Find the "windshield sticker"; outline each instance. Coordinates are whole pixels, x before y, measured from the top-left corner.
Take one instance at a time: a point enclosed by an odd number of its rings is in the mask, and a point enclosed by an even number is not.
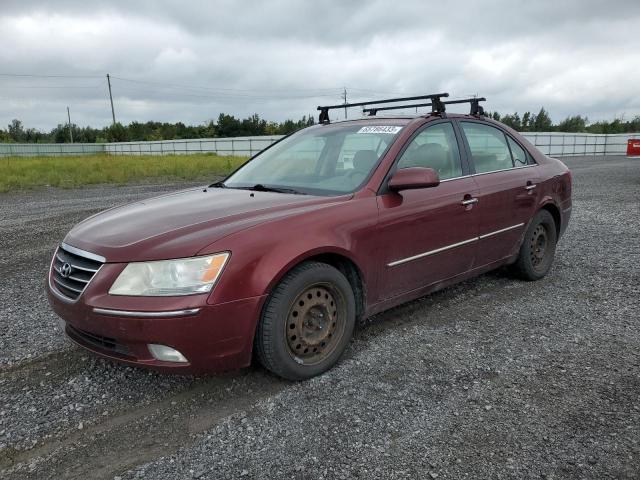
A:
[[[400,126],[364,126],[356,133],[365,134],[377,133],[396,134],[403,128]]]

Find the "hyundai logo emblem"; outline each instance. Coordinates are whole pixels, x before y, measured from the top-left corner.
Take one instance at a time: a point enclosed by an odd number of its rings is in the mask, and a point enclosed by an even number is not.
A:
[[[67,278],[70,276],[72,268],[70,264],[66,263],[64,263],[60,268],[60,274],[63,278]]]

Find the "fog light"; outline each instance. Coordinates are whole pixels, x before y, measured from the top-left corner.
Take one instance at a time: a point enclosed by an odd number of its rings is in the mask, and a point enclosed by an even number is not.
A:
[[[164,345],[154,344],[148,344],[149,350],[155,359],[163,361],[183,363],[188,363],[187,359],[178,351],[170,347]]]

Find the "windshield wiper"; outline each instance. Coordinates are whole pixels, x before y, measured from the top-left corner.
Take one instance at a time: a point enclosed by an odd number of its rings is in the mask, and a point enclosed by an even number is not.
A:
[[[281,193],[296,194],[300,194],[304,195],[306,193],[293,189],[289,188],[275,187],[267,186],[263,184],[256,184],[249,187],[233,187],[236,188],[243,189],[253,191],[274,192]]]
[[[208,186],[208,188],[227,188],[227,186],[222,181],[218,181]]]

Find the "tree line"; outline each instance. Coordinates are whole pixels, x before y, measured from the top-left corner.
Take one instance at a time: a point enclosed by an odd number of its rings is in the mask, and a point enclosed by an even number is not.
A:
[[[125,125],[119,123],[103,128],[82,127],[72,124],[70,129],[75,143],[91,143],[185,139],[269,135],[285,135],[314,124],[314,116],[303,116],[299,121],[287,120],[283,122],[266,121],[255,114],[243,120],[221,112],[216,122],[212,121],[202,125],[186,125],[182,122],[172,123],[150,121],[145,123],[135,122]],[[489,112],[487,115],[521,132],[546,132],[550,131],[600,133],[640,133],[640,115],[628,121],[617,118],[612,121],[601,121],[590,123],[587,117],[578,115],[568,117],[557,124],[553,123],[547,111],[542,107],[538,113],[524,112],[521,117],[519,113],[501,115],[497,112]],[[0,129],[0,143],[70,143],[69,125],[60,124],[49,132],[43,132],[33,128],[25,128],[21,120],[13,119],[6,130]]]
[[[559,132],[607,134],[620,133],[636,133],[640,132],[640,116],[636,116],[631,120],[625,121],[622,119],[617,118],[612,121],[601,121],[590,123],[586,116],[577,115],[568,117],[556,124],[553,123],[547,111],[542,107],[537,114],[527,111],[520,116],[517,112],[513,114],[500,115],[497,111],[488,113],[490,117],[507,125],[520,132],[551,132],[555,131]]]
[[[71,124],[71,132],[75,143],[93,143],[184,139],[268,135],[286,135],[300,129],[314,124],[314,118],[310,116],[303,116],[299,121],[287,120],[283,122],[277,122],[262,120],[257,113],[245,119],[239,119],[231,115],[221,113],[216,122],[212,121],[202,125],[186,125],[182,122],[172,123],[150,121],[145,123],[135,122],[125,125],[118,123],[103,128],[81,127],[75,124]],[[8,126],[6,130],[0,129],[0,142],[7,143],[70,143],[70,136],[69,125],[60,124],[48,132],[43,132],[33,128],[26,128],[20,120],[14,118]]]

